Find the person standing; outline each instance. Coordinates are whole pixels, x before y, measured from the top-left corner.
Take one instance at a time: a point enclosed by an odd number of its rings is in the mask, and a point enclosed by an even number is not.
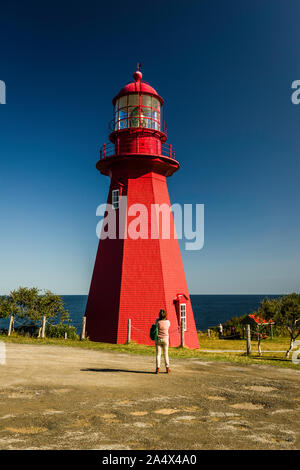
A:
[[[223,336],[223,327],[221,323],[219,325],[219,338],[220,340]]]
[[[159,313],[159,317],[157,318],[156,322],[158,326],[158,336],[156,342],[156,374],[158,374],[160,369],[161,355],[161,350],[163,350],[164,358],[166,369],[166,373],[170,373],[169,362],[168,350],[169,342],[169,332],[170,322],[167,318],[167,313],[165,310],[161,309]]]

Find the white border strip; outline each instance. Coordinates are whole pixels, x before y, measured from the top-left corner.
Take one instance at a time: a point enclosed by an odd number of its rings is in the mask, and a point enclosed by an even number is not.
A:
[[[5,365],[6,363],[6,344],[4,342],[0,341],[0,365]]]

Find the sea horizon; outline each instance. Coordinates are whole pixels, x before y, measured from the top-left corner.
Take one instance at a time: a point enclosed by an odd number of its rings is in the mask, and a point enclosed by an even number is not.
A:
[[[268,294],[265,293],[261,294],[190,294],[191,301],[197,330],[204,331],[217,325],[220,323],[224,324],[228,320],[233,317],[251,313],[259,307],[260,301],[267,297],[272,298],[276,298],[285,294]],[[82,319],[85,312],[88,294],[60,294],[63,300],[66,310],[68,310],[70,317],[70,324],[76,327],[77,334],[80,334]],[[8,319],[0,319],[0,328],[8,328]]]

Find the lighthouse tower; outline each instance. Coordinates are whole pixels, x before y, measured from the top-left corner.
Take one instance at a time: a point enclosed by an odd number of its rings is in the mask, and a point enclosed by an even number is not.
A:
[[[171,325],[169,335],[170,346],[180,346],[180,329],[182,324],[185,332],[185,345],[191,348],[199,348],[194,318],[172,214],[169,214],[170,232],[168,236],[162,233],[162,216],[157,207],[171,208],[166,179],[180,168],[172,146],[166,143],[166,127],[162,119],[163,100],[151,86],[142,80],[142,74],[139,69],[133,74],[134,82],[125,85],[113,100],[114,114],[110,129],[109,144],[104,144],[100,152],[100,159],[96,166],[101,174],[109,176],[111,180],[107,203],[111,204],[116,216],[116,220],[120,221],[121,201],[126,200],[124,227],[123,233],[117,222],[117,237],[101,237],[96,257],[85,315],[87,336],[93,341],[116,343],[125,343],[127,339],[127,323],[131,319],[131,340],[143,344],[154,344],[149,335],[149,330],[157,317],[160,309],[166,309]],[[143,205],[147,213],[148,234],[141,233],[139,237],[130,237],[127,230],[132,220],[138,216],[137,212],[132,215],[130,207],[137,204]],[[154,214],[156,214],[156,230],[152,228]]]

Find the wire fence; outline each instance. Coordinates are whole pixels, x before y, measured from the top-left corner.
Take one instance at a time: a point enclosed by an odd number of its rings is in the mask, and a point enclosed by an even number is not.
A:
[[[9,335],[16,330],[22,331],[28,329],[35,330],[39,337],[45,335],[46,317],[41,325],[30,325],[24,320],[15,318],[13,315],[6,319],[10,322],[7,330],[6,331]],[[133,324],[129,319],[127,327],[127,337],[129,341],[138,339],[138,342],[144,342],[145,344],[149,344],[150,338],[150,328],[147,330]],[[262,355],[261,344],[261,340],[264,339],[264,334],[265,333],[252,328],[248,323],[245,328],[245,337],[239,339],[245,340],[245,352],[247,355],[251,353],[251,341],[254,337],[258,342],[258,351],[259,355]],[[181,346],[184,346],[184,342],[185,332],[181,330],[181,325],[177,325],[168,331],[169,336],[177,333],[179,336]],[[82,329],[80,335],[81,339],[85,338],[85,322],[82,322]],[[231,335],[226,335],[220,339],[236,339],[236,334]],[[136,332],[131,338],[132,332]],[[226,353],[226,349],[222,352]]]
[[[139,328],[132,324],[132,321],[130,324],[130,329],[136,331],[146,340],[147,340],[147,343],[149,343],[150,335],[150,328],[149,331],[145,331],[145,329],[143,329]],[[178,326],[168,331],[169,336],[172,335],[177,332],[177,333],[181,334],[181,330],[180,326]],[[129,337],[131,338],[131,330],[129,333]]]

